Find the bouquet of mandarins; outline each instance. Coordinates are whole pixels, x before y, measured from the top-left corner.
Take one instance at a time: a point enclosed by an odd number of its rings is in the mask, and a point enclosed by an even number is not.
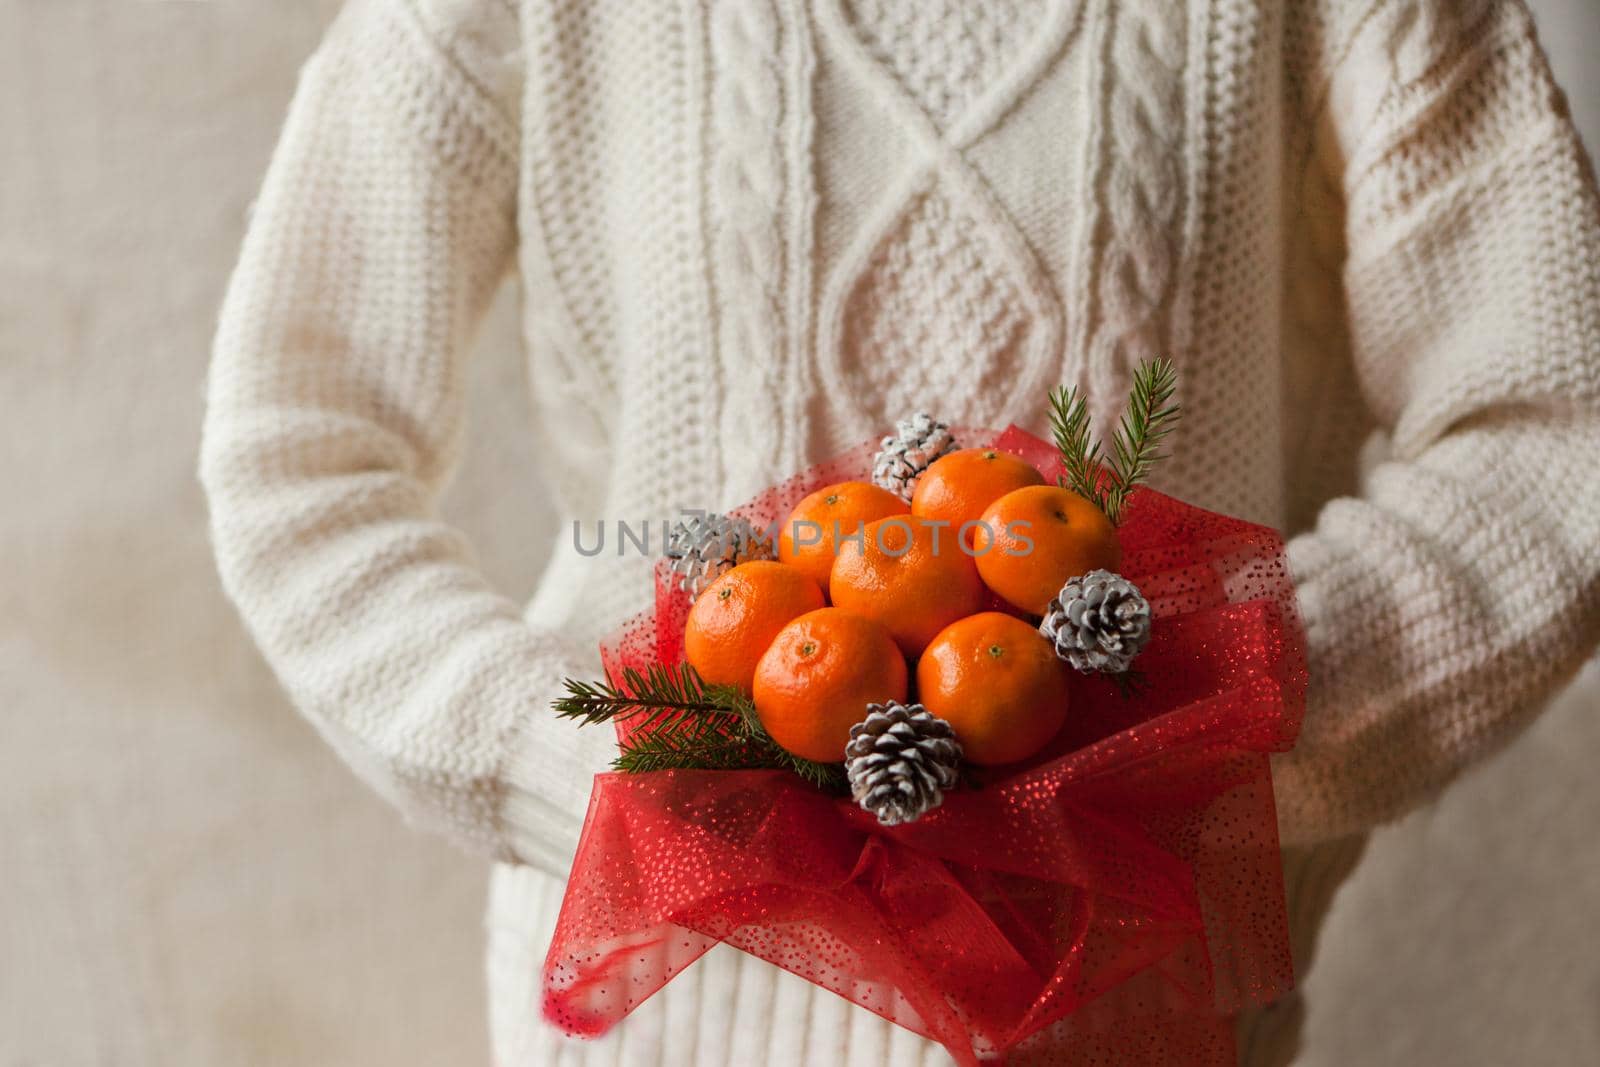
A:
[[[1068,388],[1052,393],[1052,443],[1013,427],[1001,433],[951,429],[926,416],[769,490],[728,516],[702,516],[681,528],[657,569],[655,606],[602,644],[603,681],[568,681],[559,714],[617,729],[616,770],[598,776],[544,973],[544,1014],[570,1034],[599,1035],[719,941],[761,957],[944,1045],[958,1062],[1233,1064],[1232,1015],[1282,994],[1292,980],[1268,756],[1294,744],[1306,683],[1302,635],[1278,533],[1168,498],[1142,485],[1178,412],[1170,363],[1142,366],[1108,452],[1093,441],[1084,399]]]

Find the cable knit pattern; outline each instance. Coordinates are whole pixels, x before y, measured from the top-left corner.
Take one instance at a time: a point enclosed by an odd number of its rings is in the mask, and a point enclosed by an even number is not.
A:
[[[1157,484],[1189,501],[1283,526],[1307,628],[1312,688],[1300,746],[1273,763],[1297,960],[1304,967],[1334,888],[1355,862],[1366,829],[1416,806],[1518,732],[1600,638],[1600,197],[1524,9],[1517,0],[1207,0],[1016,0],[993,4],[820,0],[352,0],[304,71],[230,285],[217,332],[198,465],[222,582],[294,705],[408,818],[495,860],[488,969],[500,1067],[564,1064],[929,1064],[949,1062],[937,1047],[762,962],[718,947],[600,1042],[568,1042],[539,1019],[535,985],[594,772],[606,766],[611,739],[548,717],[561,677],[596,670],[595,640],[649,597],[648,556],[577,551],[570,524],[674,519],[682,507],[718,508],[919,406],[958,422],[1038,421],[1047,384],[1088,382],[1103,419],[1133,361],[1166,351],[1179,363],[1187,417]],[[513,262],[523,288],[534,433],[563,532],[532,602],[520,606],[487,586],[463,537],[435,509],[459,453],[473,327]],[[1286,1063],[1303,1009],[1295,998],[1242,1021],[1248,1064]],[[1073,139],[1044,166],[1030,152]]]
[[[1112,4],[1108,5],[1106,70],[1118,72],[1106,82],[1102,136],[1103,161],[1099,195],[1094,202],[1103,213],[1099,223],[1098,256],[1090,273],[1098,295],[1091,324],[1089,391],[1104,429],[1109,430],[1115,417],[1113,398],[1125,396],[1135,366],[1168,352],[1168,314],[1179,240],[1185,235],[1181,221],[1186,185],[1181,153],[1185,132],[1183,67],[1188,27],[1183,19],[1151,17],[1138,5]]]
[[[938,399],[969,391],[1004,396],[1010,392],[1009,382],[1032,331],[1017,284],[995,266],[985,246],[974,237],[972,220],[961,218],[937,188],[916,198],[872,258],[847,312],[845,350],[865,354],[851,376],[852,386],[881,401],[886,410],[908,412],[935,405]],[[931,350],[960,352],[961,359],[930,361],[920,357]]]
[[[725,386],[721,399],[723,439],[742,443],[728,455],[728,492],[744,499],[788,473],[777,469],[785,427],[772,424],[764,398],[776,395],[789,356],[783,324],[784,246],[782,234],[784,163],[781,141],[784,103],[780,78],[779,20],[770,0],[720,0],[711,17],[711,53],[715,70],[713,116],[721,137],[710,169],[718,264],[727,294],[721,345]]]
[[[860,13],[826,6],[822,25],[853,69],[854,77],[884,115],[913,137],[918,151],[890,185],[833,275],[821,311],[825,332],[820,340],[823,380],[834,396],[861,416],[936,407],[952,422],[989,425],[1017,406],[1017,396],[1039,395],[1051,375],[1060,344],[1061,316],[1058,299],[1016,222],[965,154],[1043,74],[1065,34],[1069,22],[1060,3],[1038,9],[1044,17],[1015,61],[998,66],[975,65],[973,75],[993,75],[993,82],[967,81],[962,87],[963,111],[931,116],[907,93],[899,73],[907,64],[904,51],[925,34],[908,32],[922,20],[946,17],[941,34],[964,28],[977,48],[991,44],[977,7],[962,9],[964,22],[938,7],[897,12],[894,22],[859,25],[846,16]],[[892,26],[905,32],[900,38],[886,36]],[[869,5],[867,13],[882,16],[885,9]]]
[[[998,0],[974,5],[954,0],[854,0],[847,6],[851,20],[859,29],[873,57],[897,79],[941,129],[947,127],[964,112],[985,88],[996,83],[1042,22],[1049,0]]]

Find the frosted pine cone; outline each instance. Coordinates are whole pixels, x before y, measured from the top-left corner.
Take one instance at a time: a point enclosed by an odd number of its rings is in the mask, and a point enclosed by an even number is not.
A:
[[[772,545],[748,520],[716,514],[699,514],[675,528],[665,551],[672,571],[691,595],[697,595],[720,575],[738,564],[753,560],[769,560],[776,557]]]
[[[944,791],[956,785],[962,750],[948,722],[932,715],[920,704],[905,705],[892,701],[886,704],[868,704],[866,720],[852,726],[844,764],[855,802],[889,826],[912,821],[941,804]]]
[[[1099,569],[1069,580],[1049,604],[1039,630],[1052,643],[1058,655],[1081,672],[1125,673],[1149,639],[1151,623],[1150,604],[1132,583],[1110,571]]]
[[[874,484],[898,495],[905,501],[910,502],[918,478],[935,460],[956,449],[957,445],[948,426],[925,413],[920,412],[896,424],[896,434],[882,438],[881,449],[874,457],[872,480]]]

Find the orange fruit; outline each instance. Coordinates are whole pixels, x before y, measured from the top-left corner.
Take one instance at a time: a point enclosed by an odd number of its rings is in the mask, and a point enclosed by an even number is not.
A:
[[[708,586],[694,602],[688,615],[685,634],[685,657],[706,682],[736,686],[749,690],[752,685],[757,663],[782,628],[796,617],[825,606],[824,596],[817,584],[799,570],[774,561],[750,561],[731,568]]]
[[[1039,616],[1066,581],[1100,567],[1116,572],[1121,562],[1121,550],[1114,526],[1093,502],[1066,488],[1043,485],[1017,489],[999,498],[985,510],[974,540],[977,567],[985,585],[1013,606]]]
[[[1049,641],[1027,622],[999,612],[983,612],[960,620],[943,629],[927,647],[917,665],[918,699],[931,713],[950,722],[967,760],[984,766],[1013,763],[1035,754],[1061,730],[1068,712],[1068,666],[1057,657]]]
[[[909,673],[903,656],[886,629],[873,621],[830,606],[801,615],[783,628],[757,664],[753,693],[758,716],[767,733],[784,749],[802,758],[823,762],[842,762],[851,726],[865,718],[867,703],[906,700]]]
[[[851,535],[867,523],[908,510],[906,503],[893,493],[866,482],[842,482],[822,488],[801,500],[784,522],[779,534],[778,552],[780,561],[799,568],[826,590],[840,535]]]
[[[1028,486],[1045,484],[1045,479],[1033,465],[1016,455],[991,449],[964,449],[949,454],[934,462],[918,479],[911,504],[911,512],[918,517],[949,522],[952,532],[960,532],[965,524],[978,522],[990,504],[1010,491]],[[975,530],[969,529],[963,536],[964,543],[971,547]]]
[[[867,524],[860,539],[841,540],[830,578],[830,594],[833,605],[884,625],[906,656],[914,658],[947,625],[982,608],[986,593],[972,556],[958,543],[956,531],[909,516],[893,516]]]

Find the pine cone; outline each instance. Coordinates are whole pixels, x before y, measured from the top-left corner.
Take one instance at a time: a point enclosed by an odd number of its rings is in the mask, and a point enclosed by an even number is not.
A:
[[[881,824],[890,826],[912,821],[941,804],[944,791],[955,786],[962,750],[948,722],[932,715],[920,704],[905,705],[892,701],[886,704],[868,704],[866,720],[852,726],[846,750],[846,772],[855,800],[865,810],[876,815]]]
[[[745,519],[713,514],[700,514],[676,527],[665,550],[672,571],[691,595],[697,595],[720,575],[738,564],[753,560],[769,560],[776,557],[771,542]]]
[[[947,425],[937,421],[927,414],[920,412],[896,424],[896,434],[882,438],[881,449],[874,457],[872,480],[875,485],[895,493],[907,502],[911,500],[916,483],[922,472],[940,457],[956,449],[957,445]]]
[[[1081,672],[1124,673],[1149,640],[1151,623],[1150,604],[1132,583],[1112,572],[1099,569],[1069,580],[1048,606],[1039,630],[1053,644],[1058,655]]]

